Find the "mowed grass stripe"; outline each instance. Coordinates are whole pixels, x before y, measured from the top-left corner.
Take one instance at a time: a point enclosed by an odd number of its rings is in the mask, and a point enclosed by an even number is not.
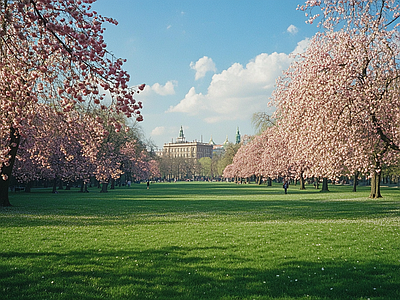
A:
[[[358,193],[352,193],[350,186],[330,186],[331,193],[322,193],[310,187],[305,191],[298,190],[298,186],[290,186],[288,195],[284,195],[282,187],[277,184],[272,187],[252,185],[237,185],[225,183],[165,183],[151,185],[148,191],[144,184],[126,188],[119,188],[102,195],[94,188],[87,194],[81,194],[74,190],[53,195],[47,190],[34,190],[32,194],[17,193],[10,195],[14,207],[0,210],[0,291],[1,299],[366,299],[400,299],[400,212],[400,194],[397,188],[383,188],[384,199],[368,200],[368,187],[360,187]]]

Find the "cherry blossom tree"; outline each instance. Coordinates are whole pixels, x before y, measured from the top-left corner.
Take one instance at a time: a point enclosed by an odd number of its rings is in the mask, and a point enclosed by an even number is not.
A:
[[[147,162],[146,153],[141,153],[145,148],[144,144],[140,139],[140,134],[138,128],[134,127],[128,127],[125,115],[114,113],[110,115],[99,111],[96,112],[106,131],[106,135],[101,148],[98,154],[97,164],[96,177],[102,184],[102,192],[107,192],[108,183],[111,183],[111,189],[114,189],[115,182],[121,175],[125,173],[129,179],[128,180],[136,179],[136,175],[143,179],[148,169]],[[122,127],[116,129],[113,123],[115,119]]]
[[[36,115],[32,120],[32,125],[29,130],[29,134],[21,137],[21,144],[18,150],[17,161],[13,174],[20,182],[27,182],[39,179],[48,179],[54,182],[53,192],[56,192],[57,180],[70,181],[80,180],[87,182],[93,172],[96,161],[97,154],[102,143],[105,133],[102,125],[89,115],[75,111],[71,111],[61,115],[57,115],[52,107],[44,104],[38,104],[36,108]],[[86,129],[91,127],[91,131]]]
[[[235,178],[236,181],[237,176],[237,172],[238,170],[234,163],[227,165],[223,171],[223,177],[226,179],[230,179]]]
[[[380,197],[380,180],[382,165],[389,165],[395,162],[399,153],[400,137],[399,60],[399,33],[397,29],[400,8],[396,1],[364,1],[334,0],[332,1],[307,1],[305,5],[298,8],[310,14],[309,23],[321,18],[320,24],[325,30],[314,37],[306,52],[300,55],[280,80],[274,96],[274,103],[278,108],[276,115],[281,126],[293,132],[303,155],[312,162],[309,175],[336,176],[350,170],[354,172],[370,172],[372,179],[370,198]],[[315,9],[320,9],[322,14],[314,13]]]
[[[129,75],[122,68],[124,60],[116,58],[107,51],[103,36],[104,29],[101,25],[105,22],[117,24],[115,20],[101,16],[89,6],[96,0],[60,0],[56,1],[46,0],[0,0],[0,164],[1,168],[0,193],[0,206],[9,206],[8,185],[21,137],[27,132],[35,115],[36,104],[47,102],[55,108],[57,114],[65,113],[83,106],[99,105],[102,109],[108,109],[124,113],[128,117],[132,117],[139,121],[143,120],[140,111],[142,105],[134,99],[135,93],[143,89],[144,85],[132,88],[128,87]],[[113,101],[110,106],[103,105],[107,93]],[[120,128],[119,122],[114,122],[116,129]]]
[[[157,175],[157,166],[156,162],[151,160],[148,153],[145,149],[141,149],[141,145],[135,140],[129,141],[122,145],[120,150],[122,161],[122,170],[127,176],[129,180],[133,179],[138,181],[143,180],[148,180],[152,176],[152,172],[154,172],[154,175]]]
[[[264,131],[261,135],[263,152],[262,152],[260,160],[260,173],[264,178],[273,179],[281,178],[290,179],[290,178],[299,179],[301,183],[300,188],[305,190],[304,181],[304,175],[306,170],[308,170],[309,166],[308,162],[302,157],[296,155],[297,147],[294,143],[291,134],[293,133],[284,131],[281,127],[273,126]]]
[[[107,187],[110,180],[114,180],[118,179],[123,172],[121,168],[121,160],[118,152],[115,151],[115,145],[110,142],[105,142],[102,146],[97,157],[97,162],[95,173],[96,179],[101,183],[102,187],[101,192],[108,192]]]
[[[45,169],[41,168],[31,156],[29,150],[33,144],[31,144],[29,140],[23,140],[20,145],[18,151],[16,158],[15,164],[13,168],[12,174],[17,181],[21,183],[25,184],[25,191],[30,192],[31,183],[36,180],[40,180],[43,176]]]
[[[160,166],[160,164],[158,160],[154,159],[150,159],[149,163],[148,161],[149,167],[149,177],[153,178],[153,179],[161,177]]]
[[[255,136],[246,143],[241,144],[241,146],[238,150],[233,159],[233,164],[237,170],[236,174],[238,177],[247,179],[255,175],[257,183],[261,183],[262,179],[261,168],[261,156],[264,151],[264,139],[264,135]]]

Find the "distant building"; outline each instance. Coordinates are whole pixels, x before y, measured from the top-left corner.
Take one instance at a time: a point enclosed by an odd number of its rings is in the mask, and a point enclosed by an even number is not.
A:
[[[216,144],[213,140],[212,135],[209,142],[209,144],[213,146],[213,155],[222,155],[225,151],[225,143],[221,145]],[[224,142],[228,143],[227,140]]]
[[[206,143],[195,141],[190,142],[186,140],[185,135],[184,137],[183,127],[181,126],[178,137],[177,137],[175,143],[173,140],[169,143],[165,143],[162,150],[154,151],[159,156],[166,156],[174,158],[179,157],[186,158],[199,159],[203,157],[208,157],[212,158],[213,155],[219,155],[224,153],[227,146],[230,143],[227,135],[223,144],[216,144],[211,135],[211,137],[208,143]],[[235,139],[235,143],[238,144],[241,142],[241,137],[238,126],[237,128]]]
[[[177,138],[175,143],[173,142],[164,144],[162,152],[158,154],[165,157],[177,158],[180,157],[190,159],[199,159],[203,157],[208,157],[212,158],[213,152],[213,145],[208,143],[204,143],[196,141],[188,142],[185,138],[182,126],[181,127],[178,138]]]

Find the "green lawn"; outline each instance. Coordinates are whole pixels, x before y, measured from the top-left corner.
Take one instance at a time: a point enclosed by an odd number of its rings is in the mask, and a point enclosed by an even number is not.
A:
[[[396,188],[382,188],[383,199],[368,200],[369,189],[360,187],[358,193],[351,193],[351,186],[330,186],[331,193],[321,193],[311,187],[304,191],[290,185],[288,196],[284,194],[281,186],[236,185],[225,183],[153,183],[148,191],[145,184],[117,189],[103,195],[93,188],[88,194],[80,194],[77,190],[63,191],[55,195],[48,190],[35,190],[30,194],[19,192],[10,194],[13,207],[0,210],[0,299],[270,299],[400,299],[400,191]]]

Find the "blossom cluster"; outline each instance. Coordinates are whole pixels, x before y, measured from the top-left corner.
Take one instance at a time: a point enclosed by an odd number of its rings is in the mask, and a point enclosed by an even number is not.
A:
[[[115,58],[107,49],[103,38],[104,28],[102,24],[106,22],[117,24],[115,20],[101,16],[90,7],[94,0],[80,0],[76,1],[64,0],[26,0],[22,1],[11,0],[0,2],[0,138],[0,166],[9,163],[11,146],[10,128],[20,135],[27,135],[32,128],[31,122],[36,116],[36,103],[46,103],[54,108],[53,113],[59,115],[96,106],[102,109],[124,114],[139,121],[143,120],[141,113],[142,103],[134,98],[143,89],[144,85],[132,87],[128,85],[130,78],[128,73],[121,68],[125,60]],[[106,97],[111,99],[111,105],[103,104]]]
[[[400,7],[393,1],[336,1],[308,1],[300,9],[306,11],[317,7],[321,9],[323,17],[321,23],[326,30],[315,35],[305,53],[299,54],[289,68],[278,80],[271,104],[278,107],[273,117],[277,120],[275,127],[269,129],[238,151],[233,163],[224,173],[227,177],[257,175],[274,178],[278,176],[335,178],[342,175],[366,174],[372,177],[380,175],[383,167],[399,164],[400,142],[400,67],[399,63],[400,51],[400,35],[397,29],[397,20],[400,15]],[[342,27],[336,31],[334,27],[342,22]]]

